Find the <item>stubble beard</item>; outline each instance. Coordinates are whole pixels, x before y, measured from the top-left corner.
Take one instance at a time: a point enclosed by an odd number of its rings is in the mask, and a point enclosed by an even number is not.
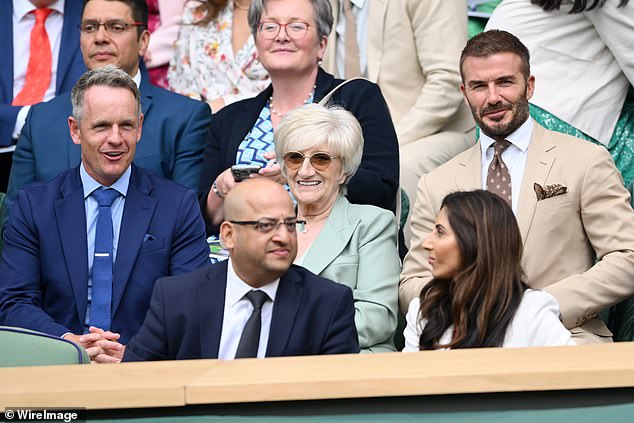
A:
[[[483,109],[478,113],[473,106],[470,106],[475,122],[484,134],[494,139],[504,139],[518,129],[530,116],[529,104],[525,94],[522,99],[518,100],[514,105],[514,115],[509,123],[491,126],[486,124],[481,117],[482,114],[492,110],[513,110],[513,106],[509,107],[491,107]]]

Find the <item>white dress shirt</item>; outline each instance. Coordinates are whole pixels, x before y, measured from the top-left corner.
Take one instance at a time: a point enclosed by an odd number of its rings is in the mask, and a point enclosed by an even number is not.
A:
[[[502,347],[510,348],[529,347],[576,345],[571,334],[564,326],[559,319],[559,306],[555,298],[546,291],[527,289],[524,293],[521,301],[511,322],[507,328]],[[407,325],[404,332],[405,342],[404,352],[412,352],[419,351],[419,339],[428,320],[418,321],[420,302],[418,296],[411,301],[406,317]],[[451,342],[453,331],[451,325],[443,334],[439,340],[442,345]]]
[[[230,360],[234,359],[243,330],[254,309],[253,304],[244,296],[250,291],[255,289],[240,279],[235,272],[231,258],[229,258],[227,269],[227,279],[224,308],[222,329],[219,347],[218,358],[224,360]],[[258,289],[265,292],[271,300],[264,303],[261,312],[261,328],[257,358],[264,358],[266,353],[269,335],[274,302],[279,283],[278,279]]]
[[[351,0],[352,4],[352,11],[355,19],[357,42],[360,58],[360,75],[367,77],[368,73],[367,66],[367,41],[368,23],[370,2],[366,0]],[[343,9],[343,0],[339,0],[339,13],[336,28],[337,38],[336,53],[337,71],[339,75],[345,75],[345,53],[346,21]]]
[[[13,0],[13,97],[17,96],[24,86],[30,53],[30,35],[35,22],[35,15],[31,13],[37,8],[28,0]],[[62,35],[64,8],[65,0],[59,0],[47,7],[53,11],[46,20],[45,25],[51,47],[52,59],[51,78],[49,86],[42,101],[48,101],[56,95],[56,80],[59,54]],[[18,113],[12,138],[18,138],[30,106],[23,106]]]
[[[511,144],[502,154],[502,159],[508,168],[511,177],[512,191],[512,207],[513,211],[517,216],[517,209],[520,191],[522,183],[530,141],[533,129],[533,120],[530,118],[515,131],[506,138]],[[496,141],[482,132],[480,134],[480,144],[482,156],[482,189],[486,189],[486,183],[489,166],[494,156],[493,144]]]

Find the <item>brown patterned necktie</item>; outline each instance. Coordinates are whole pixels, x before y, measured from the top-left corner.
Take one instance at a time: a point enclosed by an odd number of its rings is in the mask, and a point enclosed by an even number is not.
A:
[[[352,9],[352,4],[350,0],[343,0],[343,7],[345,19],[345,37],[344,41],[345,53],[345,78],[348,79],[354,77],[358,77],[360,74],[360,55],[357,42],[356,25]]]
[[[506,140],[501,141],[497,141],[493,144],[494,152],[494,156],[488,168],[487,181],[487,190],[500,196],[512,207],[512,189],[510,173],[507,166],[502,159],[501,154],[512,144]]]

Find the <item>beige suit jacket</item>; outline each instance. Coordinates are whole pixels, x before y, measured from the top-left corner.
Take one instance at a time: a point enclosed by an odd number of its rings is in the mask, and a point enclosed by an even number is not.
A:
[[[379,85],[389,107],[401,146],[443,131],[469,132],[475,125],[460,92],[459,55],[467,40],[467,14],[466,0],[369,0],[369,5],[367,57],[368,61],[368,78]],[[339,11],[339,0],[331,0],[335,20],[324,59],[324,68],[336,75],[336,33],[335,29]]]
[[[523,265],[531,288],[544,288],[558,299],[564,325],[574,333],[590,332],[600,336],[612,336],[597,315],[601,310],[634,294],[634,212],[629,202],[629,195],[607,150],[603,147],[546,129],[536,123],[529,146],[524,178],[520,190],[517,217],[524,244]],[[481,150],[478,144],[421,178],[411,220],[413,236],[410,250],[404,261],[399,290],[399,302],[403,310],[431,278],[431,269],[427,261],[428,255],[422,247],[423,239],[431,232],[443,198],[449,191],[482,189]],[[567,194],[537,201],[533,186],[535,182],[541,185],[561,184],[567,187]]]

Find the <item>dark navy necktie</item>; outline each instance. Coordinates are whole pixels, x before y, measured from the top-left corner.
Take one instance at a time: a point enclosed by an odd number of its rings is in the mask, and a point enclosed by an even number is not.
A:
[[[113,189],[106,189],[102,188],[95,190],[92,194],[98,203],[98,214],[96,226],[94,248],[94,257],[92,271],[92,287],[89,325],[98,327],[105,330],[110,330],[111,317],[113,263],[113,226],[111,208],[113,202],[121,194]]]
[[[247,321],[240,339],[236,353],[235,358],[253,358],[257,357],[261,328],[261,313],[262,307],[269,297],[265,292],[258,290],[252,290],[245,295],[248,300],[253,304],[254,309],[250,317]]]

